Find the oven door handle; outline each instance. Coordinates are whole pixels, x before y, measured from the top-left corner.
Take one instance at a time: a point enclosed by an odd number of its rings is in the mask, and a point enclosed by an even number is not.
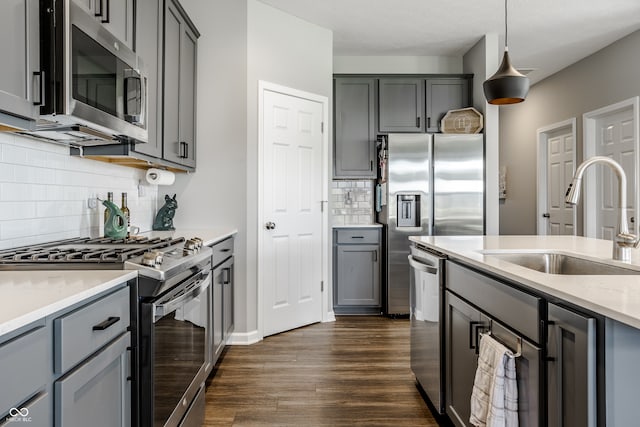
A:
[[[171,300],[157,304],[153,304],[152,311],[154,315],[154,323],[161,318],[174,311],[181,306],[196,298],[208,289],[212,282],[212,274],[210,271],[205,278],[195,281],[185,292],[181,293]]]

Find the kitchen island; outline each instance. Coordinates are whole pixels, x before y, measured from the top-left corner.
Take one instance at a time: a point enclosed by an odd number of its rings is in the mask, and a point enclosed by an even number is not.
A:
[[[640,390],[640,369],[637,365],[640,355],[640,251],[634,250],[630,264],[611,260],[611,242],[575,236],[422,236],[409,238],[416,248],[439,253],[444,259],[441,301],[443,323],[442,344],[445,348],[443,364],[446,378],[446,413],[456,426],[469,426],[469,402],[475,369],[478,341],[482,333],[491,332],[492,336],[520,354],[517,361],[521,425],[566,425],[568,419],[571,425],[625,426],[636,424],[635,397]],[[521,259],[542,259],[545,253],[579,262],[584,270],[545,272],[543,267],[525,263]],[[602,271],[608,274],[593,274]]]

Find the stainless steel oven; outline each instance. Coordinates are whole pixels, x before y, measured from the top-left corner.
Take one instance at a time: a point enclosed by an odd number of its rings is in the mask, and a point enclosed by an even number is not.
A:
[[[140,333],[140,386],[141,426],[171,426],[202,425],[203,411],[190,411],[191,407],[202,406],[204,401],[204,383],[207,377],[210,360],[210,347],[209,338],[211,333],[212,275],[209,265],[162,295],[142,301],[140,307],[139,329]],[[198,414],[186,418],[184,414]]]
[[[41,119],[38,128],[31,135],[46,138],[56,139],[56,133],[70,137],[77,136],[76,145],[95,145],[116,143],[120,140],[148,142],[147,121],[147,79],[140,67],[142,63],[134,51],[108,31],[101,22],[72,0],[41,0],[41,63],[44,70],[38,76],[41,83]]]

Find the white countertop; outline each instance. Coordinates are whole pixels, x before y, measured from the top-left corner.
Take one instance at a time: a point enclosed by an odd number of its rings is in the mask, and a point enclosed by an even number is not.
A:
[[[384,226],[381,224],[375,223],[373,224],[367,224],[341,225],[334,225],[331,227],[336,228],[380,228]]]
[[[19,328],[100,293],[126,281],[137,277],[137,271],[109,270],[75,270],[71,271],[0,271],[0,335],[8,333]]]
[[[201,228],[193,229],[181,228],[171,231],[152,231],[141,233],[142,236],[151,237],[183,237],[187,238],[198,237],[204,240],[204,245],[209,246],[234,235],[237,234],[238,230],[230,227],[213,227],[211,228]]]
[[[608,241],[581,237],[565,236],[412,236],[409,240],[422,244],[468,264],[522,284],[533,289],[564,300],[636,328],[640,328],[640,274],[619,276],[611,275],[557,275],[543,273],[514,264],[483,253],[480,251],[513,252],[542,251],[546,250],[588,257],[596,261],[640,269],[640,250],[632,249],[632,260],[630,264],[612,260],[612,242]]]

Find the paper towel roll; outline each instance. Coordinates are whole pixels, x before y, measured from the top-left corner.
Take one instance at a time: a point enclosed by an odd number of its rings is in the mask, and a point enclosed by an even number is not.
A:
[[[172,172],[154,168],[152,168],[146,171],[146,179],[148,183],[155,185],[172,185],[175,180],[175,174]]]

